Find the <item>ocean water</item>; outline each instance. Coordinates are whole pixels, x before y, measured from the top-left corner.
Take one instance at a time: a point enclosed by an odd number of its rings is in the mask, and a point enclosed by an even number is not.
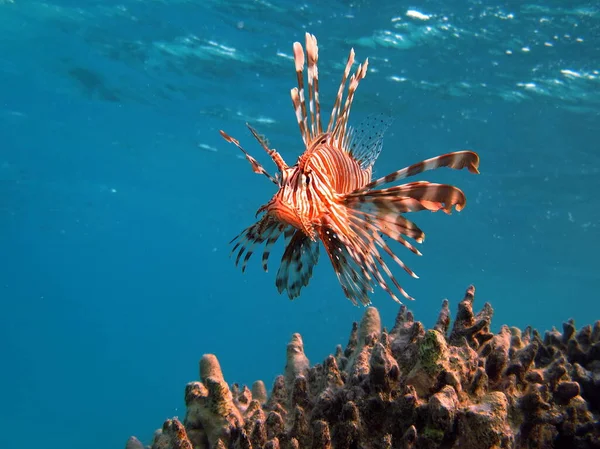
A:
[[[489,301],[495,309],[494,330],[503,324],[547,330],[572,317],[579,326],[599,320],[600,181],[600,7],[593,1],[498,2],[490,1],[350,1],[318,2],[208,0],[80,1],[0,0],[0,320],[1,448],[119,448],[132,433],[147,443],[166,417],[184,416],[183,392],[186,382],[198,379],[198,362],[203,353],[217,354],[227,381],[249,384],[261,378],[269,385],[285,365],[285,347],[292,333],[301,332],[310,362],[319,363],[341,343],[345,345],[353,321],[365,312],[345,299],[324,253],[309,286],[295,302],[279,295],[274,285],[277,255],[273,255],[270,273],[263,273],[256,255],[243,275],[229,257],[229,240],[254,221],[254,212],[274,194],[273,184],[254,174],[235,148],[218,135],[224,128],[270,169],[264,154],[243,125],[251,122],[290,163],[303,151],[288,93],[296,85],[291,44],[309,31],[319,39],[321,97],[324,111],[330,110],[350,46],[355,48],[358,62],[369,57],[369,73],[357,91],[351,123],[371,113],[386,112],[395,117],[375,169],[378,176],[445,152],[473,148],[481,157],[480,176],[440,169],[419,178],[457,184],[467,194],[467,208],[450,216],[420,212],[411,217],[428,234],[420,258],[399,247],[397,254],[421,276],[416,281],[395,268],[401,283],[417,300],[407,305],[427,327],[435,322],[442,299],[448,298],[453,312],[470,283],[477,287],[475,308]],[[391,325],[399,306],[378,288],[372,298],[386,325]]]

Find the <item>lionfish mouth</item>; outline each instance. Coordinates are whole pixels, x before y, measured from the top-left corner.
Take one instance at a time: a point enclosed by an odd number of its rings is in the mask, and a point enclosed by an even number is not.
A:
[[[270,202],[260,207],[256,213],[257,217],[260,213],[264,213],[283,223],[291,225],[299,229],[303,228],[301,220],[297,212],[290,206],[277,198],[273,198]]]
[[[260,207],[256,214],[257,216],[262,213],[266,213],[265,217],[269,217],[280,223],[292,226],[292,227],[301,231],[314,242],[316,239],[316,233],[310,221],[302,216],[293,206],[286,203],[277,198],[273,198],[270,202]]]

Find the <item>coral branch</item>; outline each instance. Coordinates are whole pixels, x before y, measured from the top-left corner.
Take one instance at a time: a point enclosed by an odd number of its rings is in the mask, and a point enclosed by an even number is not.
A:
[[[562,334],[554,328],[543,337],[530,327],[524,330],[502,326],[496,335],[489,331],[494,309],[487,303],[478,314],[473,311],[475,288],[470,286],[460,304],[450,333],[449,302],[444,300],[435,328],[426,330],[403,305],[389,333],[382,326],[378,310],[368,307],[360,324],[354,322],[346,349],[340,346],[320,364],[309,366],[300,334],[294,334],[288,346],[285,374],[277,377],[269,396],[262,381],[255,382],[251,389],[226,383],[215,355],[204,355],[200,363],[200,382],[188,383],[185,394],[187,413],[183,424],[176,419],[167,420],[162,429],[156,432],[152,449],[296,449],[384,449],[459,448],[463,449],[540,448],[600,448],[600,321],[577,331],[574,321],[564,323]],[[142,444],[133,436],[127,443],[127,449],[142,449]]]

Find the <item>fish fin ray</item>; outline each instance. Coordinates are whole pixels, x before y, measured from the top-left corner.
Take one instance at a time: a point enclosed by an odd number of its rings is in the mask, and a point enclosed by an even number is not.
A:
[[[268,249],[278,239],[281,232],[281,223],[265,214],[259,221],[243,230],[243,231],[230,242],[235,244],[230,252],[230,256],[237,252],[234,265],[239,266],[241,261],[241,270],[245,273],[246,266],[254,251],[254,247],[267,241]],[[266,262],[264,260],[263,268]]]
[[[355,305],[361,304],[365,306],[372,304],[368,294],[373,291],[373,280],[366,268],[360,263],[361,257],[356,252],[349,249],[356,245],[349,241],[348,236],[337,230],[334,223],[327,220],[318,230],[320,238],[325,248],[342,289],[346,297]]]
[[[314,241],[302,231],[296,230],[286,246],[276,278],[276,286],[279,292],[287,291],[288,297],[294,299],[299,296],[302,288],[308,285],[313,273],[314,266],[318,263],[319,253],[319,245],[318,241]]]
[[[268,140],[264,136],[259,134],[250,124],[246,123],[246,125],[252,134],[262,147],[265,150],[277,167],[280,173],[281,173],[288,168],[288,166],[280,154],[274,149],[270,149]]]
[[[375,180],[357,190],[356,192],[368,191],[386,184],[392,183],[398,180],[413,176],[420,173],[442,167],[446,167],[457,170],[465,168],[471,173],[478,174],[479,160],[477,153],[470,151],[458,151],[434,157],[417,163],[397,171]]]
[[[454,186],[443,184],[431,183],[424,180],[383,189],[363,192],[352,192],[344,196],[344,204],[350,208],[372,213],[376,215],[391,213],[403,213],[424,210],[436,211],[441,210],[449,214],[454,206],[458,212],[466,206],[466,198],[462,190]]]
[[[230,136],[222,130],[218,131],[224,139],[229,142],[232,143],[240,149],[244,155],[246,159],[251,165],[254,172],[258,174],[262,174],[268,178],[272,183],[278,184],[277,178],[275,178],[254,158],[241,146],[238,140]]]
[[[360,163],[361,168],[364,170],[371,168],[377,159],[382,149],[383,141],[383,136],[385,132],[393,122],[393,118],[385,114],[372,114],[365,118],[357,127],[349,129],[348,143],[346,147],[349,154]]]

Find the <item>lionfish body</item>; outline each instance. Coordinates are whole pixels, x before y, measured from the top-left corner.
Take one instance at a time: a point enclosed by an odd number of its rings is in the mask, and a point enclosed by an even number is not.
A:
[[[420,162],[372,181],[372,167],[381,150],[383,134],[391,121],[384,117],[371,117],[355,130],[348,127],[348,119],[355,91],[367,72],[368,60],[359,66],[350,77],[355,51],[350,52],[327,128],[322,129],[317,65],[318,51],[316,37],[306,33],[306,47],[308,94],[308,109],[304,89],[305,54],[301,44],[297,42],[293,45],[298,87],[291,90],[291,96],[302,138],[306,149],[294,166],[288,166],[278,152],[270,148],[264,138],[248,125],[249,129],[277,166],[278,173],[274,178],[251,156],[243,149],[237,140],[220,130],[222,136],[242,151],[256,173],[263,174],[278,186],[278,191],[270,201],[258,210],[257,215],[262,214],[258,222],[242,231],[232,242],[236,243],[231,253],[237,252],[236,264],[241,263],[243,272],[257,244],[264,244],[262,264],[265,271],[272,246],[281,236],[286,240],[285,249],[276,278],[276,285],[280,293],[286,291],[291,300],[299,295],[302,287],[307,286],[319,257],[319,245],[323,244],[346,297],[356,304],[370,305],[369,295],[375,285],[381,286],[394,300],[399,301],[390,283],[406,298],[412,299],[399,284],[383,257],[384,253],[413,277],[417,277],[396,255],[388,245],[389,239],[394,240],[416,254],[421,254],[407,238],[422,243],[425,234],[402,214],[422,210],[451,212],[453,207],[459,211],[467,204],[462,190],[452,186],[421,181],[381,189],[383,185],[439,167],[458,169],[466,168],[473,173],[478,173],[479,158],[476,153],[469,151],[454,152]],[[345,101],[343,95],[350,75]]]

